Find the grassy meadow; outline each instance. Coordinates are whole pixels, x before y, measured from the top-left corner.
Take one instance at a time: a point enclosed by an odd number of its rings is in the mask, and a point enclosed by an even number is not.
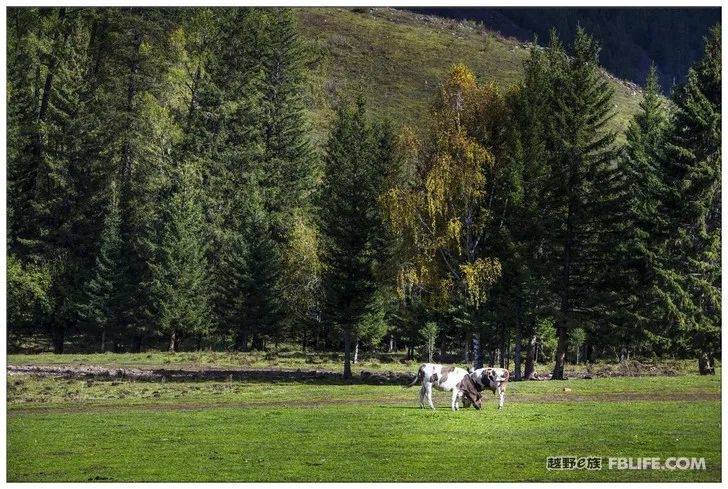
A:
[[[161,382],[105,381],[8,375],[8,481],[578,481],[720,481],[720,376],[701,377],[695,375],[510,383],[504,409],[497,410],[496,398],[487,395],[483,410],[450,411],[447,393],[435,392],[436,411],[418,409],[418,390],[389,385],[363,385],[332,381],[276,382]],[[705,457],[706,470],[608,470],[605,459],[602,471],[546,471],[546,457],[563,455],[613,457]],[[9,363],[20,363],[15,355]]]
[[[453,63],[462,62],[469,66],[479,80],[496,83],[504,92],[521,80],[524,60],[529,56],[528,46],[514,39],[507,38],[469,22],[463,22],[388,8],[355,9],[341,8],[307,8],[298,10],[300,32],[312,50],[311,91],[308,96],[313,125],[318,138],[322,140],[332,119],[335,97],[356,88],[364,90],[373,113],[388,118],[396,124],[418,128],[428,111],[443,76]],[[615,91],[614,102],[615,115],[611,127],[618,132],[623,131],[631,117],[638,112],[642,92],[615,78],[609,78]]]

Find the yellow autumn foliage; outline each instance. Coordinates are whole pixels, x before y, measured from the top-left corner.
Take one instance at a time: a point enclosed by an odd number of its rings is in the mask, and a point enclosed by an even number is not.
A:
[[[440,302],[450,300],[454,294],[465,294],[468,302],[476,307],[487,301],[487,292],[500,274],[500,263],[490,258],[474,258],[480,256],[486,243],[481,238],[491,223],[487,183],[496,161],[486,142],[491,134],[483,131],[482,126],[490,127],[503,116],[505,103],[497,88],[491,84],[479,85],[473,74],[465,65],[457,64],[450,71],[441,86],[426,125],[427,135],[419,138],[411,129],[404,130],[399,139],[399,152],[407,178],[393,186],[383,199],[390,223],[405,253],[405,260],[398,278],[399,292],[403,297],[415,290],[426,290],[431,301]]]
[[[470,263],[461,264],[460,267],[463,273],[466,290],[467,299],[469,303],[477,308],[487,300],[487,296],[488,288],[494,284],[501,274],[501,263],[495,258],[482,259],[478,257],[474,262]]]

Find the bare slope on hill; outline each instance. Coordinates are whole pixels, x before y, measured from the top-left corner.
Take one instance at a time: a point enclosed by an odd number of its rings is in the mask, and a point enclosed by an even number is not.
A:
[[[337,95],[357,87],[363,89],[374,112],[388,117],[397,125],[407,124],[416,127],[429,106],[433,94],[445,71],[454,63],[465,62],[481,81],[495,81],[503,90],[520,79],[524,60],[529,54],[529,44],[502,37],[471,22],[462,22],[387,8],[348,9],[340,8],[306,8],[299,11],[299,28],[315,54],[310,97],[317,134],[323,134],[331,116],[331,108]],[[640,98],[638,87],[609,76],[615,88],[615,129],[622,130],[631,116],[637,111]]]

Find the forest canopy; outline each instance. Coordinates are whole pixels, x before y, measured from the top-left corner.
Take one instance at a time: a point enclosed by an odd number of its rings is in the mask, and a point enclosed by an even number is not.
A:
[[[455,63],[441,80],[427,117],[415,128],[373,116],[361,89],[340,94],[325,142],[317,146],[306,97],[311,56],[299,34],[295,9],[8,8],[7,23],[8,332],[15,345],[44,338],[58,354],[68,348],[135,352],[157,348],[266,350],[285,343],[322,351],[344,351],[346,377],[360,347],[373,351],[404,347],[411,359],[417,350],[445,361],[515,364],[515,379],[532,376],[537,348],[549,349],[557,380],[572,356],[590,361],[631,355],[701,358],[701,370],[720,354],[721,32],[718,25],[706,35],[703,54],[666,101],[653,67],[642,94],[640,109],[619,138],[613,128],[614,92],[599,64],[600,42],[580,28],[567,47],[554,31],[544,49],[532,45],[520,82],[504,87],[478,80],[466,63]]]

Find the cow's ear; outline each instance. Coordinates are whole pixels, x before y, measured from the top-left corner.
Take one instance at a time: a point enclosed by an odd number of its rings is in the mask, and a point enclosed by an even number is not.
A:
[[[469,372],[467,373],[473,373],[474,371],[473,367],[468,367],[467,371]]]

